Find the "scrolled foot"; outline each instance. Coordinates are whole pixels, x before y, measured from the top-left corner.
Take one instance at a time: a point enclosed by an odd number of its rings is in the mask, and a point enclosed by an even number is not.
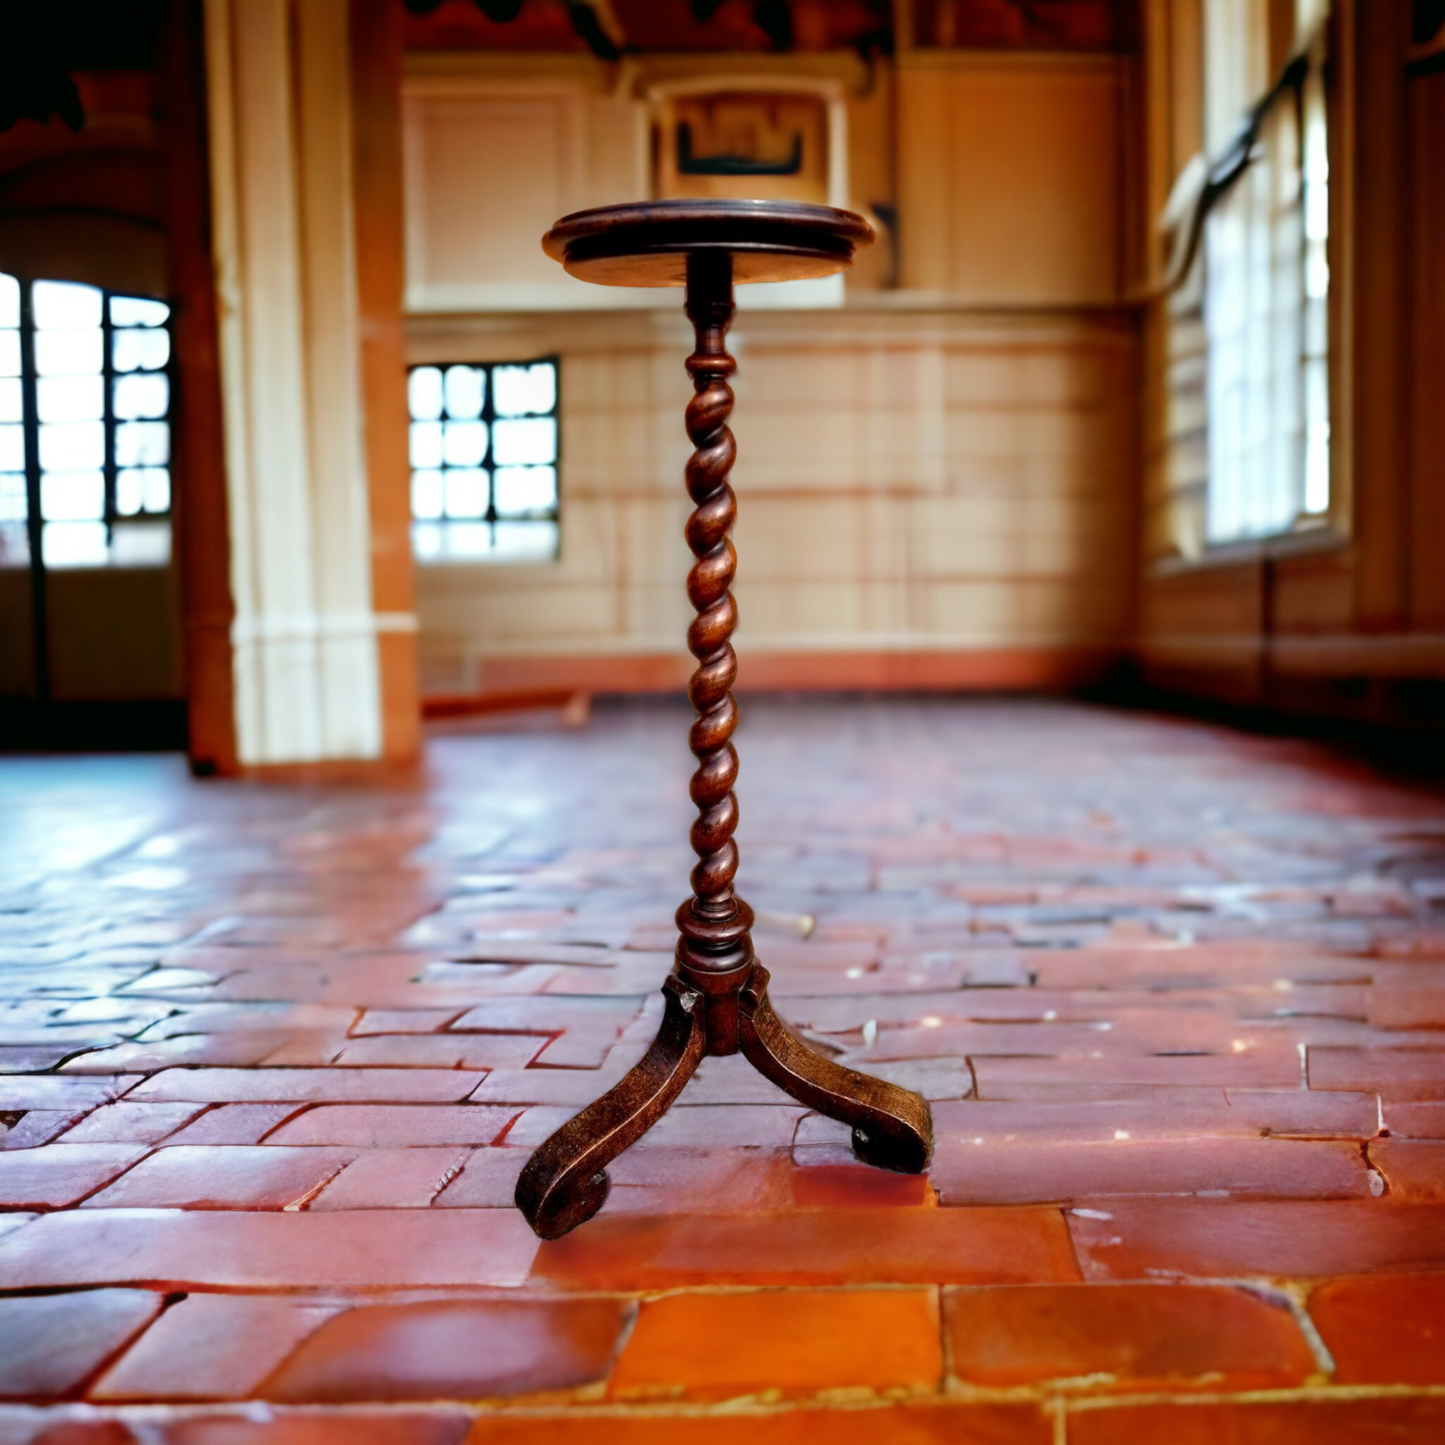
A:
[[[701,995],[673,975],[663,985],[667,1005],[659,1033],[645,1056],[618,1084],[559,1129],[537,1149],[518,1179],[514,1200],[537,1235],[548,1240],[560,1238],[599,1212],[611,1187],[604,1167],[645,1133],[674,1101],[704,1055],[705,1035]]]
[[[923,1173],[930,1160],[933,1140],[930,1108],[921,1097],[897,1086],[848,1069],[818,1055],[795,1037],[773,1011],[765,993],[769,974],[759,963],[740,995],[741,1050],[754,1067],[796,1099],[823,1114],[853,1126],[853,1150],[860,1160],[873,1166],[901,1173]]]
[[[864,1163],[893,1172],[916,1174],[924,1172],[930,1160],[932,1145],[931,1121],[926,1103],[920,1099],[925,1114],[921,1128],[916,1122],[888,1121],[896,1127],[885,1128],[875,1123],[867,1127],[855,1126],[852,1132],[852,1145],[855,1155]],[[883,1081],[869,1080],[875,1084]]]

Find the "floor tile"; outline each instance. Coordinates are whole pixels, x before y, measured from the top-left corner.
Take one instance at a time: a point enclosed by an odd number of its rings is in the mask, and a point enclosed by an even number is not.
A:
[[[437,1301],[405,1305],[360,1306],[335,1317],[313,1334],[263,1388],[267,1398],[295,1402],[341,1403],[355,1401],[461,1399],[541,1394],[576,1389],[604,1379],[630,1311],[622,1302],[588,1299],[565,1301]]]
[[[95,1210],[52,1214],[0,1239],[0,1274],[12,1288],[40,1288],[142,1279],[163,1281],[175,1287],[358,1289],[517,1285],[528,1276],[538,1243],[518,1213],[506,1210],[282,1213],[145,1210]]]
[[[1335,1379],[1341,1383],[1445,1385],[1445,1274],[1422,1275],[1403,1274],[1330,1280],[1311,1291],[1308,1309],[1335,1364]]]
[[[160,1148],[108,1187],[89,1197],[81,1207],[102,1209],[175,1208],[214,1210],[272,1210],[298,1208],[351,1161],[355,1151],[335,1149],[290,1149],[268,1146],[174,1146]]]
[[[7,1342],[0,1354],[0,1398],[31,1398],[62,1397],[79,1389],[87,1378],[159,1313],[164,1299],[159,1293],[134,1289],[97,1289],[55,1294],[0,1298],[0,1337]]]
[[[339,1308],[339,1304],[299,1301],[285,1297],[214,1294],[191,1294],[168,1309],[89,1390],[90,1398],[97,1401],[179,1401],[243,1399],[254,1395],[260,1384]]]
[[[1269,1299],[1238,1288],[1178,1285],[1053,1285],[947,1290],[943,1298],[951,1369],[961,1380],[974,1385],[1005,1388],[1047,1381],[1071,1381],[1081,1388],[1257,1390],[1302,1384],[1317,1368],[1309,1347],[1284,1298]]]
[[[143,1144],[50,1144],[43,1148],[11,1150],[0,1153],[0,1206],[15,1209],[57,1209],[78,1203],[127,1170],[147,1152]]]
[[[1068,1421],[1068,1445],[1114,1445],[1125,1439],[1132,1445],[1216,1445],[1225,1439],[1232,1445],[1379,1445],[1434,1440],[1445,1431],[1445,1400],[1416,1398],[1266,1403],[1153,1404],[1130,1408],[1071,1412]]]
[[[776,1391],[784,1397],[812,1395],[832,1389],[907,1393],[937,1389],[943,1370],[936,1291],[910,1290],[756,1292],[739,1294],[686,1294],[645,1302],[612,1378],[610,1393],[620,1399],[723,1399]]]

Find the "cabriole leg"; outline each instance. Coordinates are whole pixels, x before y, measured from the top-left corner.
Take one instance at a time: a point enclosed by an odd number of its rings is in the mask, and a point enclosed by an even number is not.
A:
[[[921,1097],[899,1087],[849,1069],[817,1054],[796,1038],[774,1012],[765,994],[769,976],[762,964],[756,964],[739,1000],[741,1051],[757,1070],[793,1097],[821,1113],[852,1126],[854,1153],[865,1163],[899,1173],[922,1173],[929,1162],[933,1144],[930,1109]]]
[[[604,1168],[658,1120],[686,1084],[705,1052],[704,1011],[699,993],[672,975],[662,985],[667,1004],[659,1033],[643,1059],[614,1087],[554,1133],[534,1154],[518,1179],[515,1201],[535,1232],[544,1239],[557,1239],[594,1215],[605,1203],[610,1185]]]

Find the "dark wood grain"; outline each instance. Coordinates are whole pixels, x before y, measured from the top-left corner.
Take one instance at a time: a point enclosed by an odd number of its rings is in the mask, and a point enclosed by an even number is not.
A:
[[[664,981],[665,1011],[660,1031],[644,1057],[618,1084],[559,1129],[533,1154],[518,1180],[515,1200],[535,1232],[544,1239],[558,1238],[594,1215],[604,1204],[610,1187],[605,1167],[658,1120],[681,1091],[706,1052],[701,995],[674,975]]]
[[[812,204],[738,200],[673,200],[607,207],[575,213],[559,220],[543,239],[543,250],[574,276],[596,284],[647,287],[687,285],[687,258],[711,251],[730,258],[733,282],[768,282],[819,277],[848,269],[856,250],[872,244],[876,236],[867,221],[851,212]]]
[[[174,519],[185,658],[188,749],[192,768],[200,775],[237,773],[239,766],[236,735],[232,633],[235,611],[231,588],[231,544],[224,443],[217,286],[211,223],[204,36],[200,6],[173,3],[164,32],[165,131],[167,139],[166,218],[174,336]]]
[[[811,1108],[852,1125],[854,1151],[863,1162],[899,1172],[922,1173],[932,1153],[931,1116],[925,1100],[898,1087],[855,1072],[815,1054],[786,1028],[766,1000],[768,973],[754,958],[750,932],[754,914],[732,888],[738,867],[735,732],[737,659],[730,641],[738,618],[730,589],[737,565],[730,534],[737,513],[729,478],[737,449],[728,422],[735,401],[729,382],[737,364],[725,349],[735,281],[826,273],[786,268],[828,260],[831,271],[848,265],[855,246],[870,243],[873,235],[861,217],[823,207],[755,202],[682,202],[608,208],[567,217],[549,232],[543,247],[575,275],[609,284],[687,285],[685,310],[696,332],[694,350],[685,363],[695,388],[684,422],[695,449],[684,472],[693,507],[684,531],[695,560],[686,585],[695,613],[687,643],[698,664],[687,689],[697,713],[689,741],[698,762],[689,790],[699,812],[690,839],[699,861],[691,873],[692,896],[679,907],[675,973],[663,984],[668,1003],[660,1031],[646,1056],[619,1084],[550,1137],[530,1160],[518,1182],[515,1201],[539,1236],[556,1239],[597,1213],[608,1196],[607,1164],[655,1123],[677,1096],[704,1055],[742,1052],[760,1072]],[[757,275],[758,258],[773,258],[778,275]]]
[[[755,964],[740,997],[740,1050],[759,1072],[811,1109],[853,1126],[853,1150],[863,1162],[899,1173],[921,1173],[926,1169],[932,1153],[931,1113],[924,1099],[896,1085],[853,1071],[817,1054],[794,1036],[773,1010],[765,994],[770,974],[761,964]]]
[[[692,873],[693,909],[700,917],[719,921],[737,915],[732,885],[739,861],[733,838],[739,811],[732,789],[738,773],[738,757],[730,741],[738,718],[731,690],[738,662],[730,641],[738,616],[729,588],[736,571],[736,555],[729,536],[736,518],[736,500],[728,481],[737,448],[727,422],[735,402],[728,380],[737,365],[725,348],[725,333],[733,312],[729,257],[703,254],[690,256],[686,311],[696,332],[696,348],[685,364],[697,393],[686,408],[686,428],[695,448],[685,467],[686,486],[696,507],[685,524],[685,537],[696,559],[687,577],[687,595],[697,615],[688,632],[688,649],[700,663],[689,682],[688,695],[698,714],[688,741],[700,764],[690,782],[690,795],[700,813],[690,832],[690,842],[700,861]]]

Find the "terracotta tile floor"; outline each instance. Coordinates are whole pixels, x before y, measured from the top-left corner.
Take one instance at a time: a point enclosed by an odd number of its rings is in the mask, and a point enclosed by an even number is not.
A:
[[[531,729],[432,739],[425,782],[373,791],[192,782],[175,758],[0,761],[0,1018],[0,1207],[0,1445],[516,1445],[541,1441],[956,1442],[1324,1442],[1445,1440],[1445,798],[1315,744],[1250,737],[1208,725],[1050,702],[753,702],[742,730],[743,878],[781,1012],[823,1051],[925,1092],[935,1103],[937,1157],[927,1180],[879,1174],[852,1162],[841,1127],[804,1111],[734,1059],[711,1059],[661,1126],[615,1164],[607,1210],[567,1239],[540,1247],[509,1201],[526,1152],[636,1060],[652,1036],[688,862],[684,710],[668,704],[602,708],[583,732]]]

